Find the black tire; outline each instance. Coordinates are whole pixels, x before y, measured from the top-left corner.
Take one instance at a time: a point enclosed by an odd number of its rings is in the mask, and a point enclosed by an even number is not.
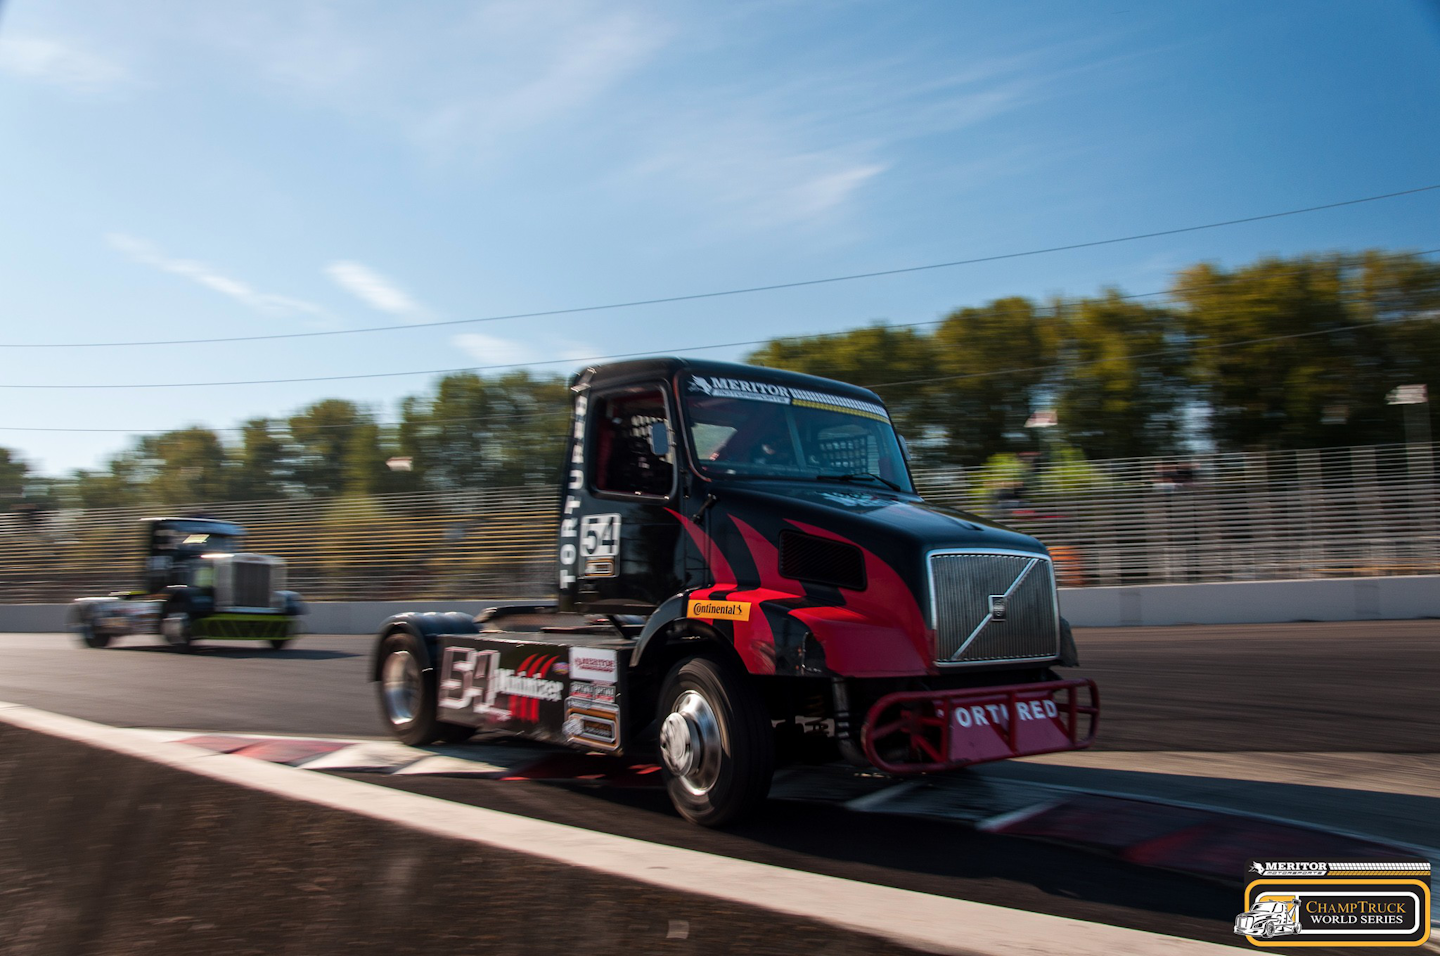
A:
[[[381,646],[378,687],[378,699],[382,718],[393,735],[402,742],[412,746],[422,746],[433,743],[460,743],[474,735],[475,729],[440,721],[436,714],[436,679],[433,671],[425,672],[419,667],[424,653],[416,637],[406,631],[397,631],[386,637]]]
[[[181,653],[190,653],[194,652],[193,621],[189,612],[189,605],[181,601],[173,601],[167,604],[163,612],[161,624],[161,636],[172,649]]]
[[[292,619],[288,625],[285,638],[271,639],[268,641],[269,645],[273,650],[278,651],[283,650],[301,634],[301,626],[299,621]]]
[[[109,645],[112,639],[112,635],[98,630],[94,627],[90,611],[87,609],[74,611],[71,621],[71,629],[83,646],[94,648],[103,648]]]
[[[721,827],[754,810],[767,797],[774,768],[774,740],[768,713],[747,674],[727,662],[703,656],[680,661],[671,669],[662,686],[656,715],[660,728],[662,774],[675,809],[689,821],[705,827]]]
[[[445,744],[459,744],[464,743],[474,736],[478,728],[444,722],[438,722],[438,733],[437,742]]]

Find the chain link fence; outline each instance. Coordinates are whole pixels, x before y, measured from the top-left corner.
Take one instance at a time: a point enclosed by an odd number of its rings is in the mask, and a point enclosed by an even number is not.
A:
[[[914,475],[923,496],[1034,535],[1050,546],[1064,587],[1440,573],[1440,495],[1437,491],[1435,444],[1413,444],[1085,462],[1022,460],[988,469],[920,468]],[[248,528],[246,549],[287,559],[289,586],[312,600],[436,600],[541,596],[553,593],[558,495],[550,485],[420,494],[205,504],[163,509],[168,514],[201,514],[237,521]],[[0,603],[58,602],[135,586],[143,557],[139,520],[158,511],[129,508],[0,515]]]

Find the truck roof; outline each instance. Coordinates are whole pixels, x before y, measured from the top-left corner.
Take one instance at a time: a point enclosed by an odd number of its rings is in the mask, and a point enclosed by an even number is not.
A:
[[[234,522],[207,518],[185,517],[150,517],[142,519],[142,523],[188,533],[239,536],[245,533],[244,527]]]
[[[656,357],[589,366],[574,375],[570,383],[572,388],[606,386],[646,379],[664,378],[668,380],[683,369],[697,375],[749,379],[827,392],[883,404],[883,400],[871,390],[835,380],[791,371],[736,363],[673,357]]]

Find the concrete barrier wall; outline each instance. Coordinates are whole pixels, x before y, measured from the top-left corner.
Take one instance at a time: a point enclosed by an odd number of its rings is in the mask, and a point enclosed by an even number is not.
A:
[[[1440,618],[1440,575],[1060,589],[1061,611],[1075,627],[1158,626],[1185,624],[1255,624],[1300,621],[1350,621]],[[406,611],[458,611],[473,614],[502,601],[320,602],[311,604],[304,630],[319,634],[372,634],[388,616]],[[65,630],[67,605],[0,605],[0,632],[52,632]]]
[[[1440,576],[1400,576],[1388,577],[1061,589],[1062,612],[1073,625],[1081,627],[1204,624],[1256,624],[1301,621],[1353,621],[1440,618]]]

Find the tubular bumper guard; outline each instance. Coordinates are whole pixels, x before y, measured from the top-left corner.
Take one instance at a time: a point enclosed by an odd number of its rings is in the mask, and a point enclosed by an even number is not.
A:
[[[881,697],[868,711],[861,737],[866,757],[881,771],[898,774],[930,773],[994,760],[1087,748],[1094,742],[1099,719],[1099,695],[1095,683],[1087,678],[1039,683],[939,691],[898,692]],[[1085,732],[1081,733],[1081,717],[1089,717]],[[1081,702],[1080,690],[1088,690],[1088,702]]]

